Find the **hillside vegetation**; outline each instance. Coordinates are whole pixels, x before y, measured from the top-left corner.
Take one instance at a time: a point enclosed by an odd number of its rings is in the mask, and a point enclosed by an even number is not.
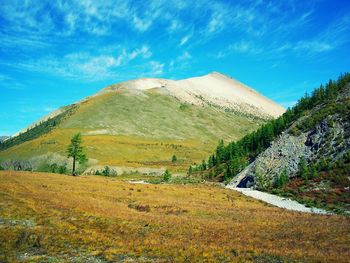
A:
[[[115,179],[92,176],[75,177],[40,173],[0,171],[0,261],[11,262],[112,262],[120,261],[165,262],[335,262],[347,262],[350,255],[348,247],[350,246],[349,220],[345,217],[335,215],[329,216],[286,211],[243,196],[237,192],[207,185],[150,185],[132,184]]]
[[[313,205],[344,209],[349,210],[350,193],[348,189],[350,185],[349,176],[350,132],[350,74],[344,74],[336,81],[331,80],[324,86],[315,89],[311,95],[306,94],[293,108],[289,109],[280,117],[267,123],[257,130],[245,136],[237,142],[232,142],[225,146],[223,141],[218,145],[215,154],[209,157],[208,164],[203,161],[202,165],[190,168],[191,172],[201,172],[203,176],[220,178],[228,182],[233,178],[230,184],[241,187],[253,186],[259,189],[279,193],[283,193]],[[289,190],[287,194],[283,190],[288,182]]]
[[[73,113],[61,118],[61,115],[38,126],[19,136],[0,145],[0,162],[5,163],[11,160],[19,160],[31,162],[33,169],[38,169],[43,162],[51,163],[65,164],[65,151],[72,135],[78,132],[82,132],[84,144],[87,150],[87,154],[90,159],[90,165],[103,165],[135,167],[168,167],[173,170],[184,171],[192,162],[198,162],[212,151],[220,138],[231,140],[236,140],[258,127],[264,120],[258,117],[249,116],[212,105],[195,105],[183,103],[175,98],[163,94],[155,89],[135,93],[125,89],[114,92],[92,97],[76,105]],[[171,162],[173,154],[177,156],[177,162]],[[56,123],[56,118],[60,120]]]

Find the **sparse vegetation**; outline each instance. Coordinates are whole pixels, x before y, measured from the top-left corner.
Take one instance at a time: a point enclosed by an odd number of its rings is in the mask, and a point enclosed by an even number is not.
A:
[[[292,197],[302,203],[306,204],[311,207],[316,207],[326,209],[338,213],[348,214],[350,210],[350,192],[347,190],[350,184],[350,153],[348,153],[339,160],[331,164],[325,159],[321,159],[321,161],[317,163],[311,162],[308,165],[303,161],[300,166],[299,176],[292,179],[286,183],[285,187],[274,193],[284,196]],[[273,192],[273,189],[268,190]]]
[[[115,170],[110,168],[109,166],[105,166],[103,170],[101,171],[97,170],[95,173],[95,175],[99,175],[109,177],[114,177],[118,175],[116,171]]]
[[[0,151],[0,162],[11,160],[29,160],[34,157],[46,155],[54,152],[64,157],[66,148],[72,134],[80,132],[84,134],[84,144],[88,157],[97,161],[97,165],[158,168],[167,167],[174,173],[186,171],[189,165],[194,162],[200,162],[214,150],[219,138],[227,140],[237,140],[247,133],[256,129],[264,121],[238,115],[234,112],[225,112],[224,110],[207,106],[185,105],[189,108],[181,111],[179,101],[174,98],[149,91],[145,96],[130,96],[127,92],[106,94],[92,98],[80,104],[73,114],[64,119],[44,136],[40,136],[15,146]],[[177,160],[175,164],[171,162],[172,155],[176,155]],[[164,118],[171,115],[173,118]]]
[[[63,174],[67,174],[67,167],[64,165],[59,165],[55,163],[51,164],[43,163],[38,169],[38,171],[43,172],[56,173]]]
[[[29,262],[85,262],[97,260],[111,262],[127,259],[136,261],[203,262],[269,262],[277,260],[276,262],[326,262],[330,261],[346,262],[350,256],[348,248],[350,245],[349,220],[341,216],[327,216],[290,212],[266,205],[259,201],[247,198],[236,192],[216,187],[204,185],[134,185],[112,178],[94,176],[74,177],[51,174],[1,171],[0,176],[0,223],[0,261],[12,262],[21,257]]]
[[[163,181],[165,182],[169,182],[171,178],[171,174],[167,168],[163,174]]]

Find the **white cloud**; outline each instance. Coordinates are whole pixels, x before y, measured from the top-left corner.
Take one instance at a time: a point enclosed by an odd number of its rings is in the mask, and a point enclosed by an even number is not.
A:
[[[179,46],[180,45],[181,46],[187,43],[190,38],[191,38],[192,34],[188,34],[190,35],[186,35],[182,38],[181,38]]]
[[[256,46],[256,45],[249,41],[239,41],[241,42],[234,43],[229,46],[229,50],[231,50],[238,53],[242,53],[257,54],[261,52],[262,52],[262,50]]]
[[[151,26],[152,22],[152,20],[145,19],[141,19],[135,15],[132,20],[135,27],[137,29],[141,31],[145,31]]]
[[[151,61],[149,64],[149,65],[151,69],[149,73],[149,74],[154,75],[162,75],[164,71],[164,64],[161,63],[157,61]]]
[[[330,43],[314,40],[310,40],[312,41],[301,41],[297,43],[293,49],[293,50],[298,51],[305,52],[303,51],[314,53],[319,53],[332,50],[335,47]]]
[[[209,20],[208,29],[209,33],[214,32],[220,31],[224,28],[225,24],[225,22],[223,18],[223,15],[219,13],[214,13],[216,14],[213,14],[210,21]]]
[[[140,48],[136,49],[129,54],[128,56],[130,60],[131,60],[139,56],[142,56],[143,58],[147,58],[151,57],[152,53],[149,49],[149,47],[144,45]]]

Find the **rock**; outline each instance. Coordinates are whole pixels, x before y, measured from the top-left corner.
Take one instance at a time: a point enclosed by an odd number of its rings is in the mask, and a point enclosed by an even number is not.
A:
[[[308,163],[320,161],[323,157],[328,157],[335,161],[342,157],[350,148],[350,135],[349,137],[350,124],[346,116],[341,116],[338,114],[328,115],[328,116],[308,131],[304,132],[297,136],[289,133],[290,129],[283,133],[263,152],[248,166],[229,183],[229,187],[250,187],[247,185],[256,184],[256,176],[259,175],[267,179],[271,183],[275,183],[285,169],[288,177],[294,177],[297,173],[299,169],[299,161],[302,156]],[[302,124],[305,117],[292,124],[293,128]],[[313,116],[311,112],[309,116]]]

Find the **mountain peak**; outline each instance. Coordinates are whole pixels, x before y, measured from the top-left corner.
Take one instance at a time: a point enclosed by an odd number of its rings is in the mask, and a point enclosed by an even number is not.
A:
[[[230,77],[226,75],[217,71],[213,71],[209,73],[206,75],[211,76],[219,76]]]
[[[265,97],[253,89],[238,81],[230,77],[219,72],[214,71],[206,75],[179,80],[173,80],[157,78],[144,78],[136,79],[112,85],[100,91],[95,96],[116,91],[122,89],[138,94],[147,90],[154,89],[164,92],[168,95],[176,98],[183,102],[198,105],[209,104],[234,110],[238,112],[247,113],[264,117],[276,117],[282,114],[286,109]]]

